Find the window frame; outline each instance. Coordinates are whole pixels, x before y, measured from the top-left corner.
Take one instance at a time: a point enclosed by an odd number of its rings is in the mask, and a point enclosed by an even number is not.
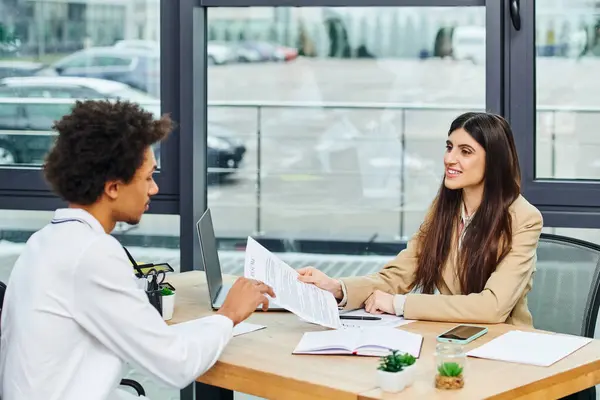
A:
[[[189,4],[196,3],[196,8],[202,8],[205,15],[210,7],[275,7],[279,6],[290,7],[333,7],[337,6],[366,7],[484,7],[486,11],[486,58],[493,61],[486,62],[486,83],[485,108],[490,111],[502,114],[504,110],[503,86],[504,66],[503,62],[504,50],[501,45],[503,41],[503,17],[501,13],[502,8],[498,0],[377,0],[367,3],[357,0],[293,0],[289,1],[267,0],[190,0]],[[198,65],[187,66],[194,69],[194,73],[181,71],[181,76],[194,76],[194,97],[185,102],[182,98],[181,104],[191,104],[195,109],[198,104],[202,104],[194,115],[203,117],[202,127],[192,126],[188,131],[197,131],[196,136],[203,141],[201,153],[206,155],[206,138],[207,134],[206,119],[207,96],[206,89],[206,62],[205,58],[207,43],[205,39],[192,49],[194,55],[193,59],[202,63],[202,70],[198,69]],[[194,208],[188,207],[191,216],[187,232],[196,229],[190,225],[198,219],[207,207],[207,188],[204,184],[201,195],[193,200]],[[198,182],[200,178],[194,179],[190,174],[187,185],[182,183],[181,201],[185,200],[184,188],[192,187],[193,182]],[[204,178],[206,174],[206,160],[203,159],[202,172],[193,168],[187,169]],[[182,159],[192,156],[184,156],[184,152],[194,147],[194,139],[186,139],[190,145],[186,147],[181,145]],[[203,37],[207,37],[206,14],[199,23],[205,24],[199,29]],[[182,31],[179,44],[183,43],[185,35]],[[192,15],[193,6],[187,14]],[[185,64],[186,60],[181,60],[181,65]],[[189,2],[181,0],[180,4]],[[204,54],[196,54],[202,50]]]
[[[535,44],[536,24],[535,1],[519,1],[521,25],[520,30],[516,30],[510,18],[506,18],[505,28],[508,33],[506,45],[509,51],[507,68],[505,78],[508,82],[506,89],[506,103],[507,117],[513,128],[522,171],[522,191],[524,196],[543,213],[545,227],[600,228],[600,181],[538,178],[535,176],[536,150],[537,95],[536,90],[536,49]],[[508,1],[505,5],[505,14],[509,16]]]
[[[45,210],[50,211],[66,205],[51,190],[44,177],[40,166],[24,167],[26,166],[0,166],[0,208],[5,209]],[[153,198],[152,206],[148,212],[154,214],[179,214],[179,173],[181,165],[179,161],[179,127],[160,145],[160,168],[155,174],[155,179],[160,189],[159,194]],[[179,76],[173,67],[178,61],[169,56],[171,50],[165,43],[173,43],[175,37],[179,37],[180,30],[161,29],[161,55],[160,60],[161,74],[160,78],[161,96],[160,102],[162,114],[169,113],[176,121],[179,114],[179,103],[178,92],[173,92],[171,82],[177,81]],[[161,11],[179,9],[166,0],[161,0],[159,7]],[[160,26],[170,26],[163,24],[165,20],[161,15]]]

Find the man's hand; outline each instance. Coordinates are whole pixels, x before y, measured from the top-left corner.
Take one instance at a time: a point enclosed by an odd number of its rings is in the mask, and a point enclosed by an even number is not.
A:
[[[394,302],[394,296],[379,290],[376,290],[368,297],[365,303],[365,310],[369,313],[375,314],[379,314],[386,313],[395,315]]]
[[[269,303],[265,293],[275,299],[275,295],[271,287],[258,281],[242,277],[237,279],[229,291],[224,303],[217,313],[225,316],[231,319],[235,326],[249,317],[257,308],[261,303],[263,311],[267,311]]]
[[[296,271],[300,274],[298,278],[301,282],[313,284],[318,287],[324,290],[331,292],[337,300],[342,300],[343,294],[341,284],[338,280],[329,277],[321,271],[313,267],[305,267]]]

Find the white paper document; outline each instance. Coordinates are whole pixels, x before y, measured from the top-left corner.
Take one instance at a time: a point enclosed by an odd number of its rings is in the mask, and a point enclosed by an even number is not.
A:
[[[336,329],[341,328],[337,303],[332,294],[313,285],[301,282],[297,279],[300,274],[262,246],[252,238],[248,236],[245,258],[244,277],[264,282],[272,288],[276,297],[275,302],[282,307],[309,322]]]
[[[266,326],[262,325],[254,324],[245,322],[241,322],[233,328],[233,335],[234,337],[266,328]]]
[[[292,354],[315,354],[328,355],[339,354],[369,356],[384,356],[389,354],[391,350],[397,350],[401,353],[409,353],[415,357],[419,357],[423,339],[422,335],[388,327],[376,327],[363,329],[335,330],[312,332],[305,332]]]
[[[340,311],[340,316],[374,317],[381,318],[378,320],[363,320],[341,319],[342,327],[346,329],[378,327],[389,327],[394,328],[414,322],[414,320],[407,320],[402,317],[388,314],[371,314],[363,309],[357,309],[359,310],[345,311]]]
[[[504,334],[479,347],[472,350],[467,353],[468,356],[516,363],[528,364],[547,367],[553,364],[591,342],[590,338],[566,335],[529,332],[515,330]]]
[[[233,328],[233,335],[234,337],[266,328],[266,326],[249,323],[245,322],[241,322]],[[199,319],[194,319],[186,322],[175,324],[170,326],[170,328],[183,332],[187,331],[194,334],[202,334],[198,330],[198,326],[193,323]]]

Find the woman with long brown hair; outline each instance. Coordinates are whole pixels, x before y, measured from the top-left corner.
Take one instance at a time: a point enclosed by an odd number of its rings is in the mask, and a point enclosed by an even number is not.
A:
[[[371,313],[387,313],[401,315],[408,319],[480,323],[507,323],[532,326],[532,318],[527,306],[527,294],[531,288],[536,258],[536,250],[543,223],[541,213],[520,194],[520,168],[511,128],[503,118],[494,114],[469,112],[459,116],[452,122],[448,134],[444,159],[445,173],[441,187],[420,228],[407,244],[407,248],[401,252],[379,272],[368,276],[333,279],[315,268],[307,267],[299,270],[301,281],[313,284],[334,294],[341,307],[348,309],[364,308]]]

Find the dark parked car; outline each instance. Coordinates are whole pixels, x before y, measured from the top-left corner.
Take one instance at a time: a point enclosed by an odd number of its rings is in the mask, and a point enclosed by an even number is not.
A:
[[[55,136],[50,130],[54,120],[69,112],[72,105],[70,102],[52,103],[43,103],[29,99],[11,99],[0,97],[0,164],[39,164],[43,162],[44,157],[54,140]]]
[[[242,141],[233,135],[230,131],[223,127],[212,123],[207,123],[207,159],[208,173],[213,175],[224,176],[231,174],[238,169],[246,151],[246,148]]]
[[[55,137],[51,128],[54,121],[60,119],[62,115],[69,113],[74,99],[91,98],[127,99],[138,103],[158,116],[160,112],[160,105],[159,101],[124,84],[91,78],[47,77],[24,77],[0,79],[0,164],[12,164],[16,163],[35,164],[42,162]],[[209,174],[220,175],[228,175],[235,171],[243,160],[246,148],[233,132],[221,126],[208,124],[207,161]],[[159,156],[159,147],[155,151]]]
[[[61,59],[35,74],[41,76],[57,76],[86,77],[104,79],[120,82],[150,94],[156,97],[160,96],[160,58],[159,53],[144,49],[112,47],[94,47],[76,52]]]

